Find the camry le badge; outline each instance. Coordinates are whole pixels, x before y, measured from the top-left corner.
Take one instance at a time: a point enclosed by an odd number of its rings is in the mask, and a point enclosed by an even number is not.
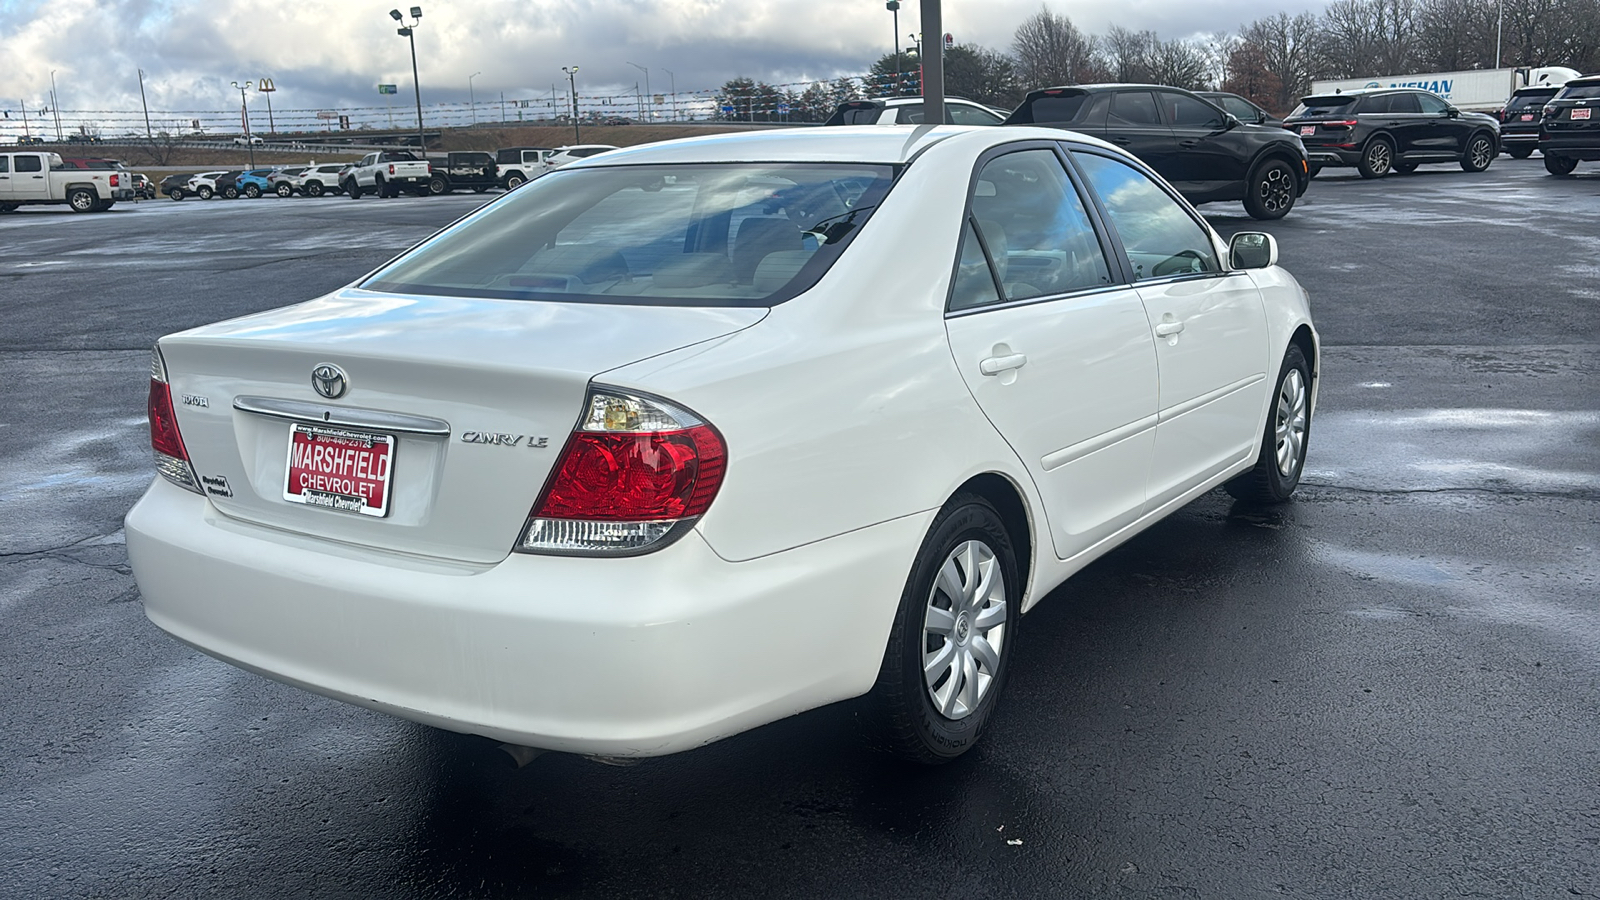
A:
[[[336,399],[344,395],[347,391],[349,382],[346,374],[342,368],[336,365],[324,363],[314,367],[311,374],[312,386],[320,396],[330,399]]]
[[[467,431],[462,433],[461,438],[462,442],[469,443],[516,447],[527,437],[527,447],[534,449],[543,449],[548,447],[549,438],[545,436],[530,436],[501,433]]]

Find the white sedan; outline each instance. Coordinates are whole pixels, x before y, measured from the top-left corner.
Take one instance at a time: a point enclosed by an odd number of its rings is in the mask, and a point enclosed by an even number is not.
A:
[[[148,409],[159,477],[126,519],[127,546],[150,620],[179,639],[232,664],[320,693],[431,725],[529,747],[624,758],[681,752],[810,708],[863,695],[887,745],[915,761],[942,762],[970,749],[997,705],[1025,612],[1075,571],[1219,484],[1243,499],[1285,501],[1299,482],[1316,390],[1318,350],[1305,292],[1276,262],[1276,243],[1258,232],[1223,241],[1158,175],[1116,147],[1052,128],[876,127],[752,133],[649,145],[574,163],[488,205],[349,287],[312,301],[163,337],[154,351]]]

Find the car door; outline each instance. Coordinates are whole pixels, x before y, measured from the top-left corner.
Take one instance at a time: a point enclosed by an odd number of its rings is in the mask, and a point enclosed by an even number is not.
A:
[[[11,189],[11,201],[50,200],[50,187],[45,162],[45,156],[41,154],[16,154],[12,156]]]
[[[1147,490],[1146,511],[1156,509],[1256,452],[1260,439],[1260,413],[1270,386],[1266,373],[1269,359],[1266,315],[1260,292],[1247,274],[1226,270],[1208,228],[1185,205],[1144,172],[1108,154],[1076,149],[1072,156],[1094,190],[1104,216],[1129,265],[1155,341],[1159,375],[1158,421]]]
[[[1139,518],[1153,446],[1158,384],[1154,343],[1140,297],[1128,284],[1060,154],[1053,146],[1035,144],[1005,151],[980,163],[949,301],[946,328],[951,350],[972,396],[1026,466],[1040,494],[1053,547],[1059,558],[1073,558]]]
[[[11,165],[11,156],[7,154],[0,154],[0,203],[11,201],[13,197]]]
[[[1154,94],[1147,90],[1117,91],[1111,95],[1104,133],[1104,138],[1132,153],[1165,177],[1175,163],[1176,143],[1171,129],[1163,120],[1158,110]]]
[[[1425,154],[1430,152],[1430,138],[1437,123],[1432,118],[1423,115],[1416,94],[1411,92],[1401,92],[1388,96],[1388,108],[1389,130],[1395,137],[1397,158],[1402,158],[1409,154]]]
[[[1412,95],[1419,106],[1420,118],[1428,123],[1419,148],[1429,152],[1458,154],[1463,151],[1467,140],[1474,127],[1471,123],[1462,120],[1459,116],[1451,117],[1451,107],[1442,99],[1432,94],[1419,92]]]
[[[1156,91],[1155,95],[1162,113],[1172,131],[1175,143],[1172,162],[1167,171],[1157,170],[1181,192],[1198,193],[1245,181],[1249,156],[1230,139],[1231,130],[1225,114],[1219,109],[1192,96],[1174,91]]]

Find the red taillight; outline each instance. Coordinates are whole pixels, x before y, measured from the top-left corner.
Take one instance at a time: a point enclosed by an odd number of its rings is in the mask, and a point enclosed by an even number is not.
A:
[[[724,442],[718,431],[692,414],[664,401],[610,390],[590,394],[587,413],[569,439],[533,511],[517,549],[528,552],[588,555],[625,555],[646,552],[668,544],[706,511],[720,488],[728,459]]]
[[[119,187],[119,175],[114,173],[109,176],[109,186],[114,187]]]
[[[1355,119],[1330,121],[1321,123],[1324,127],[1353,127],[1360,123]]]
[[[388,174],[392,176],[396,171],[396,166],[392,163],[388,165]]]
[[[533,514],[534,518],[581,519],[604,521],[658,521],[700,516],[706,510],[720,485],[725,462],[722,441],[709,426],[702,425],[680,431],[633,434],[575,433],[567,445],[551,481]]]
[[[148,415],[150,430],[151,446],[157,453],[187,461],[188,457],[178,428],[169,385],[153,379],[150,384],[148,403]]]

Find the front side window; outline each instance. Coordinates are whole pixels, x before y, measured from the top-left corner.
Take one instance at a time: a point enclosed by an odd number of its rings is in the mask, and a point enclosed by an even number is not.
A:
[[[401,293],[546,301],[689,306],[768,306],[783,302],[813,285],[841,254],[889,190],[895,171],[888,165],[741,163],[700,165],[614,166],[559,170],[529,183],[463,224],[418,247],[362,284],[367,289]]]
[[[10,170],[10,157],[4,156],[0,156],[0,174],[9,174]]]
[[[1089,217],[1057,154],[1046,148],[1009,153],[986,163],[979,175],[971,208],[1006,299],[1013,301],[1104,286],[1111,283],[1110,271]]]
[[[1172,92],[1161,92],[1159,96],[1170,123],[1175,127],[1218,129],[1223,127],[1224,121],[1219,110],[1209,104],[1189,96]]]
[[[1149,92],[1139,91],[1137,92],[1120,92],[1113,95],[1108,120],[1108,126],[1125,125],[1148,126],[1161,126],[1161,122],[1154,99]]]
[[[1439,97],[1428,94],[1417,94],[1413,95],[1420,105],[1421,113],[1435,115],[1443,115],[1447,113],[1449,108],[1448,104]]]
[[[1142,172],[1120,161],[1088,153],[1074,153],[1075,158],[1104,205],[1107,217],[1120,236],[1137,280],[1220,272],[1221,268],[1208,230],[1195,221],[1177,201]]]

